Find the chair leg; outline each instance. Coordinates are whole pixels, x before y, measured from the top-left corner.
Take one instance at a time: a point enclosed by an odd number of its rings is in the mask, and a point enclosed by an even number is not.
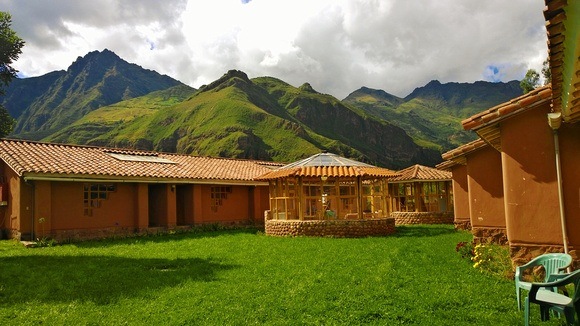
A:
[[[575,313],[574,309],[568,308],[570,309],[565,309],[564,312],[566,319],[568,325],[575,325]]]
[[[520,290],[517,286],[516,288],[516,293],[517,303],[518,311],[521,311],[521,299],[520,294],[521,296]]]
[[[525,321],[525,326],[529,326],[529,318],[530,312],[529,314],[530,307],[529,300],[527,296],[525,299],[524,305],[525,311],[524,315]]]
[[[544,321],[548,321],[550,318],[550,311],[549,307],[544,305],[540,305],[540,310],[541,320]]]

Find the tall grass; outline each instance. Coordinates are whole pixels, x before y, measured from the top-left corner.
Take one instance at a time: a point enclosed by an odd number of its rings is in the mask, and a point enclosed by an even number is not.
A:
[[[399,227],[396,236],[358,239],[317,238],[280,238],[266,236],[255,230],[218,231],[195,234],[183,234],[70,244],[54,247],[27,249],[12,241],[0,241],[0,325],[7,325],[171,325],[322,324],[329,325],[362,324],[392,325],[403,324],[426,325],[515,325],[523,323],[523,313],[517,311],[513,281],[481,273],[455,251],[456,243],[472,239],[468,232],[457,232],[448,226]],[[539,323],[539,312],[534,314],[534,323]]]

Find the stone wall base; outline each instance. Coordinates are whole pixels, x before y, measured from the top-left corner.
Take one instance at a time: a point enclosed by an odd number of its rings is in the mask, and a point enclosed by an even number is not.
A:
[[[563,253],[564,249],[562,245],[543,245],[521,244],[510,244],[509,249],[511,258],[515,266],[523,265],[538,256],[547,253]],[[573,259],[573,269],[580,267],[580,263],[579,258],[577,251],[573,248],[569,246],[569,253]]]
[[[473,242],[477,244],[481,243],[485,244],[486,243],[492,243],[502,245],[507,245],[508,243],[507,232],[505,228],[480,227],[473,226],[471,231],[474,237]]]
[[[228,222],[210,222],[192,225],[177,225],[158,227],[147,227],[143,228],[129,227],[114,227],[94,229],[53,230],[42,235],[37,233],[34,239],[30,239],[30,234],[22,234],[16,230],[0,230],[0,239],[10,239],[34,241],[40,238],[47,238],[52,239],[59,243],[63,243],[76,242],[86,240],[91,240],[111,238],[121,238],[148,235],[164,234],[178,232],[186,232],[193,229],[205,230],[209,231],[233,228],[254,227],[264,228],[262,223],[256,224],[245,221],[230,221]]]
[[[472,229],[471,222],[468,220],[454,220],[454,225],[456,230],[464,230],[468,231]]]
[[[396,232],[395,225],[395,220],[392,218],[382,218],[378,219],[352,220],[311,220],[307,221],[293,220],[265,220],[265,234],[275,236],[302,236],[325,237],[356,237],[379,236],[384,236],[392,234]]]
[[[391,217],[395,219],[395,224],[398,225],[428,224],[453,224],[454,220],[454,216],[453,212],[392,212]]]

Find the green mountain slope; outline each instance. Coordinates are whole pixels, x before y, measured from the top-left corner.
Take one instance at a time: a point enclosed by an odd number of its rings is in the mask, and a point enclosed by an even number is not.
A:
[[[423,87],[417,88],[409,95],[403,99],[394,96],[379,90],[375,90],[364,87],[350,94],[343,102],[359,108],[372,115],[390,122],[404,129],[419,145],[441,151],[449,150],[474,139],[475,135],[462,129],[461,120],[486,109],[521,95],[521,90],[517,81],[513,81],[506,83],[493,83],[480,81],[473,83],[450,83],[442,84],[437,81],[432,81]]]
[[[104,137],[107,137],[125,124],[142,117],[151,115],[162,109],[170,107],[185,100],[194,94],[196,90],[186,85],[179,85],[164,90],[152,92],[143,96],[123,101],[94,110],[90,112],[69,126],[62,129],[51,135],[42,139],[44,141],[62,143],[87,144],[98,142],[103,142]]]
[[[94,111],[74,124],[46,139],[51,141],[68,142],[81,142],[86,144],[147,149],[203,155],[271,160],[289,162],[326,150],[339,154],[391,168],[401,168],[416,162],[432,165],[440,161],[439,152],[422,149],[400,128],[366,114],[361,110],[346,106],[334,97],[316,92],[307,84],[297,88],[272,77],[262,77],[251,80],[242,71],[230,71],[222,77],[209,85],[202,87],[192,96],[181,102],[175,98],[176,105],[144,108],[144,103],[155,101],[152,97],[155,93]],[[89,133],[95,137],[86,137]]]
[[[80,57],[70,66],[66,72],[58,72],[35,78],[17,80],[11,84],[3,101],[10,112],[17,120],[12,136],[22,138],[39,140],[71,124],[88,113],[100,107],[147,94],[153,91],[164,89],[181,84],[181,83],[171,78],[126,62],[107,49],[101,52],[96,51],[89,53],[84,57]],[[25,88],[27,99],[20,101],[13,100],[20,97],[17,92],[22,93]]]

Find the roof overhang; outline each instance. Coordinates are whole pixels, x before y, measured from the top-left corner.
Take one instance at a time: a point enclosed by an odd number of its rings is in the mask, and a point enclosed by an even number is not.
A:
[[[580,1],[552,0],[546,0],[546,7],[544,11],[548,40],[549,63],[552,79],[552,98],[553,112],[562,112],[562,117],[565,122],[572,123],[580,121]]]
[[[488,146],[489,144],[482,139],[478,139],[468,143],[442,154],[442,157],[445,162],[439,164],[436,168],[443,169],[447,169],[455,165],[464,165],[468,162],[466,156],[470,154]],[[449,161],[451,163],[445,163]]]
[[[526,94],[507,102],[498,105],[475,115],[462,121],[463,128],[466,130],[472,130],[476,132],[480,138],[499,151],[501,151],[500,126],[500,122],[513,116],[518,115],[543,105],[549,104],[552,100],[552,93],[550,85],[538,88]]]
[[[302,166],[304,167],[283,168],[268,173],[255,179],[256,180],[271,180],[294,177],[306,177],[319,178],[323,177],[338,178],[355,178],[360,177],[365,179],[369,178],[389,178],[398,176],[398,174],[391,170],[383,168],[371,166],[326,166]]]
[[[48,174],[25,173],[21,176],[26,182],[31,181],[43,181],[66,182],[97,183],[129,183],[168,184],[199,184],[222,185],[258,186],[267,186],[269,183],[262,181],[240,180],[206,179],[156,178],[128,177],[119,177],[103,175],[96,175]]]

